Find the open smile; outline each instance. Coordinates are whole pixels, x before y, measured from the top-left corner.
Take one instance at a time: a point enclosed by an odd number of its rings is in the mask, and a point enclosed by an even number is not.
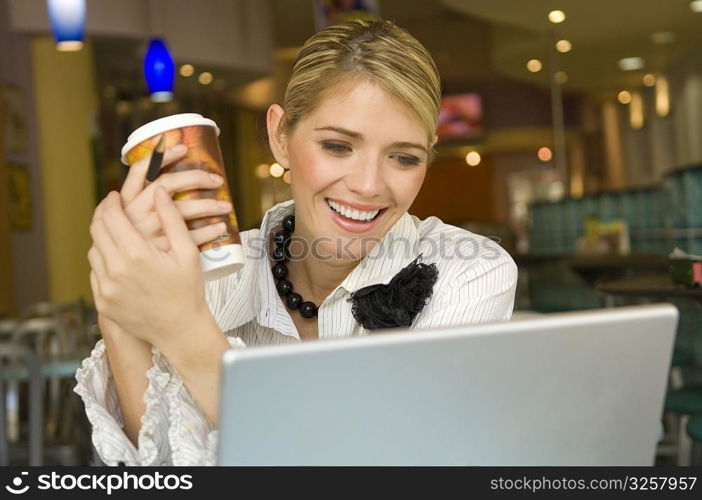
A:
[[[343,204],[338,201],[327,198],[324,198],[333,219],[336,224],[346,231],[358,233],[367,231],[374,227],[386,212],[388,207],[364,207],[351,206]],[[371,208],[368,210],[362,210],[359,208]]]

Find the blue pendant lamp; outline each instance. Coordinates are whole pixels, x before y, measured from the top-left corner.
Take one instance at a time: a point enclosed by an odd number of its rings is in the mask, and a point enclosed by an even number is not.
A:
[[[175,75],[175,65],[170,53],[164,41],[160,38],[151,38],[149,45],[144,61],[144,72],[152,101],[157,102],[166,102],[172,100]]]
[[[83,37],[85,26],[86,8],[86,4],[85,0],[47,0],[47,5],[49,17],[52,29],[56,42],[56,48],[60,51],[76,51],[81,49],[83,45]]]

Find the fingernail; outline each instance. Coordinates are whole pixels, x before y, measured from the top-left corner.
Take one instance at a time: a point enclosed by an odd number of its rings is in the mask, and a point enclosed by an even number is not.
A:
[[[179,154],[184,152],[187,150],[187,146],[186,146],[183,144],[177,144],[171,148],[171,152]]]
[[[213,181],[219,185],[220,183],[221,185],[223,181],[223,177],[219,175],[212,173],[211,172],[210,176]]]
[[[218,207],[223,209],[227,209],[231,208],[231,203],[228,201],[222,200],[217,202]]]

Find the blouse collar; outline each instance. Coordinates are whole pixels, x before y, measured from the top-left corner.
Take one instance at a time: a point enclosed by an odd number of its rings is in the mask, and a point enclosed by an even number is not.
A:
[[[285,334],[297,336],[297,330],[280,297],[277,292],[274,280],[269,266],[268,236],[272,230],[281,224],[284,217],[294,213],[294,200],[289,200],[273,206],[264,216],[259,234],[261,250],[256,252],[256,261],[246,263],[257,267],[241,274],[243,276],[257,276],[251,299],[255,305],[248,314],[239,316],[240,320],[237,325],[226,325],[227,330],[235,328],[249,321],[255,317],[260,325],[275,329]],[[330,295],[335,295],[340,288],[348,295],[363,287],[381,283],[386,284],[402,269],[416,258],[419,244],[418,219],[405,212],[379,242]]]

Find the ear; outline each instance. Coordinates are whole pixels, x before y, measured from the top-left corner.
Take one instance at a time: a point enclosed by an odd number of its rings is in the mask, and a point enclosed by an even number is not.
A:
[[[270,147],[275,159],[278,163],[286,168],[289,166],[287,150],[287,135],[284,133],[282,123],[283,125],[284,112],[283,108],[277,104],[273,104],[268,108],[266,119],[269,142]]]
[[[430,166],[433,162],[435,158],[436,154],[434,148],[438,140],[438,135],[434,134],[431,140],[429,147],[429,152],[427,161],[427,165]]]
[[[430,148],[431,150],[435,146],[438,140],[438,135],[436,134],[434,134],[431,141]]]

